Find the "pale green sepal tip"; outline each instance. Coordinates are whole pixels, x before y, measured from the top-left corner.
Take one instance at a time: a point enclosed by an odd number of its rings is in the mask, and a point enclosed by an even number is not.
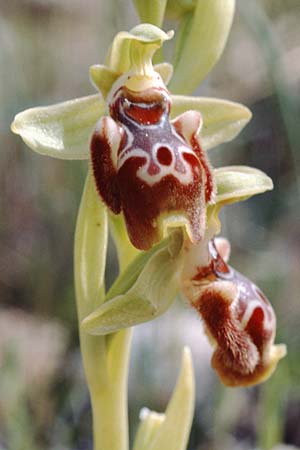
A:
[[[164,244],[157,247],[153,253],[152,249],[149,253],[140,254],[124,272],[113,286],[107,295],[105,303],[83,320],[82,325],[82,329],[88,333],[101,335],[110,333],[151,320],[164,313],[174,300],[178,291],[178,275],[182,267],[182,258],[179,253],[182,245],[182,233],[177,233],[178,237],[181,241],[181,245],[171,239],[164,242]]]
[[[207,150],[223,143],[230,141],[235,138],[250,120],[252,116],[251,111],[242,104],[221,99],[202,97],[196,97],[176,95],[172,95],[172,100],[171,117],[173,118],[189,110],[195,110],[201,113],[203,121],[203,125],[200,132],[201,142],[204,149]]]
[[[92,83],[101,93],[105,100],[109,92],[114,82],[119,78],[120,74],[114,71],[103,65],[96,64],[98,65],[92,65],[89,70],[90,79]]]
[[[213,170],[214,171],[217,187],[217,192],[216,203],[220,205],[239,201],[264,192],[273,189],[273,183],[270,177],[269,177],[263,172],[255,168],[244,166],[228,166]]]
[[[20,135],[24,142],[33,150],[41,154],[62,159],[87,159],[89,155],[89,143],[92,133],[99,118],[105,114],[106,106],[100,95],[97,94],[89,96],[75,99],[44,107],[37,107],[26,110],[16,115],[14,121],[11,126],[11,130],[15,133]]]
[[[141,22],[145,22],[150,23],[159,27],[161,26],[164,18],[165,8],[166,8],[167,0],[134,0],[134,3],[139,15]]]
[[[177,381],[175,389],[166,411],[164,420],[151,443],[147,448],[147,450],[186,450],[193,418],[195,399],[195,386],[194,373],[190,349],[186,346],[183,352],[181,368],[180,374]]]

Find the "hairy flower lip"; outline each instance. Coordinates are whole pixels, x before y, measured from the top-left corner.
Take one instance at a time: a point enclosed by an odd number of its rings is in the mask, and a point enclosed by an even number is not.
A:
[[[218,247],[212,237],[215,229],[209,232],[210,224],[206,236],[200,247],[198,255],[196,248],[190,245],[185,247],[186,259],[183,270],[181,284],[183,293],[194,309],[198,312],[202,319],[208,336],[214,348],[211,364],[218,374],[222,382],[227,386],[251,386],[263,382],[272,374],[281,358],[285,356],[285,345],[274,345],[276,330],[276,318],[271,304],[260,290],[248,279],[227,264],[223,258],[221,252],[228,258],[229,245]],[[187,266],[192,264],[192,268]]]

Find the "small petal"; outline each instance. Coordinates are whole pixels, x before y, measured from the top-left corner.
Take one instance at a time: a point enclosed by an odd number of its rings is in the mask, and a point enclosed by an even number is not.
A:
[[[112,70],[107,67],[103,65],[96,64],[91,66],[89,70],[90,78],[92,83],[101,93],[105,100],[114,82],[119,78],[121,74]]]
[[[226,167],[222,167],[214,170],[214,174],[217,186],[217,194],[216,201],[219,205],[236,202],[264,192],[273,189],[273,181],[265,173],[255,168],[244,166],[228,166]]]
[[[251,119],[251,113],[249,109],[241,104],[229,101],[212,98],[200,97],[192,97],[177,95],[172,95],[172,101],[171,118],[179,115],[188,110],[195,110],[201,113],[203,120],[203,126],[200,134],[202,147],[206,150],[215,147],[220,144],[234,139]]]
[[[29,109],[17,114],[11,126],[13,132],[20,135],[26,144],[33,150],[41,154],[63,159],[87,159],[89,154],[89,142],[97,121],[104,113],[106,108],[105,104],[99,95],[93,95],[68,101],[45,107],[38,107]]]
[[[235,0],[210,0],[208,1],[198,0],[195,10],[192,13],[192,17],[187,26],[185,23],[184,31],[180,33],[180,43],[177,43],[178,52],[176,58],[174,75],[169,88],[176,93],[180,92],[186,94],[192,93],[216,63],[222,54],[231,26],[234,14],[235,6]]]
[[[105,303],[83,320],[82,325],[83,330],[91,334],[100,335],[111,333],[116,331],[154,319],[164,313],[174,300],[178,291],[178,275],[182,267],[182,259],[179,254],[182,244],[182,236],[181,232],[174,232],[170,239],[148,252],[140,254],[130,265],[117,280],[107,294]]]
[[[154,66],[154,70],[158,73],[159,73],[165,85],[169,85],[168,84],[173,74],[173,65],[165,62],[163,63],[157,64]]]
[[[164,17],[165,10],[167,2],[167,0],[152,0],[149,3],[149,0],[134,0],[134,3],[139,15],[141,22],[148,23],[161,27]]]

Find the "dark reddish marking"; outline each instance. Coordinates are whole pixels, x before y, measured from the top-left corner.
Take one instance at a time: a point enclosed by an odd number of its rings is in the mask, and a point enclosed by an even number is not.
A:
[[[209,265],[202,267],[201,266],[197,267],[197,271],[196,275],[191,279],[194,281],[203,281],[204,277],[206,280],[208,277],[211,281],[215,281],[216,280],[216,276],[215,276],[213,267],[213,263],[211,262]]]
[[[121,212],[121,204],[116,171],[111,160],[111,148],[108,139],[103,133],[101,134],[96,131],[93,135],[90,146],[92,167],[97,189],[103,200],[116,215]]]
[[[134,120],[144,125],[151,125],[155,124],[159,122],[164,112],[164,110],[160,104],[156,104],[145,107],[138,104],[134,104],[130,103],[130,104],[125,110],[126,114]]]
[[[275,330],[271,327],[266,328],[265,323],[265,319],[269,320],[269,317],[266,318],[266,313],[268,313],[270,309],[270,305],[268,309],[262,308],[257,307],[254,311],[247,325],[246,330],[249,334],[260,352],[263,356],[263,354],[273,336]],[[275,325],[275,321],[272,316],[270,320],[274,320],[274,327]]]
[[[109,106],[110,110],[110,114],[112,118],[123,123],[124,113],[133,120],[143,125],[151,125],[158,123],[164,114],[169,114],[170,110],[170,101],[167,95],[167,91],[165,91],[160,88],[151,88],[141,92],[135,92],[128,89],[123,85],[116,93],[112,102]],[[125,112],[122,113],[122,108]]]
[[[161,146],[157,151],[157,159],[159,163],[163,165],[168,166],[172,163],[172,154],[169,148]]]
[[[218,344],[217,352],[218,352],[223,365],[232,369],[242,374],[246,374],[253,371],[258,361],[258,354],[256,348],[245,331],[241,329],[239,322],[234,317],[230,308],[231,301],[220,293],[208,288],[193,305],[200,313],[210,334],[215,339]]]
[[[255,308],[249,320],[245,330],[251,337],[256,346],[260,352],[262,352],[264,346],[266,335],[264,327],[264,312],[262,308],[258,307],[256,308]]]
[[[159,166],[152,160],[150,160],[150,163],[148,167],[147,171],[149,175],[155,175],[159,174],[161,170]],[[145,160],[146,162],[146,159]]]
[[[198,174],[201,169],[200,168],[199,159],[194,155],[190,153],[184,152],[183,155],[183,157],[185,160],[191,167],[194,174]]]

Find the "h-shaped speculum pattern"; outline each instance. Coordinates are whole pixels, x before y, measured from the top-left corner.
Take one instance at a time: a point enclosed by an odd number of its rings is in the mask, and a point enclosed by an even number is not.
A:
[[[184,224],[191,242],[199,243],[204,234],[206,219],[206,204],[214,201],[215,188],[212,171],[205,153],[200,144],[199,134],[202,124],[201,113],[189,110],[171,121],[169,116],[172,105],[170,95],[159,74],[155,74],[150,84],[145,90],[135,91],[126,86],[126,81],[130,80],[130,75],[124,77],[112,89],[108,97],[109,115],[101,118],[97,125],[91,141],[91,160],[97,188],[102,198],[114,214],[123,212],[130,240],[136,248],[147,250],[162,239],[168,226],[175,226],[179,223]]]

